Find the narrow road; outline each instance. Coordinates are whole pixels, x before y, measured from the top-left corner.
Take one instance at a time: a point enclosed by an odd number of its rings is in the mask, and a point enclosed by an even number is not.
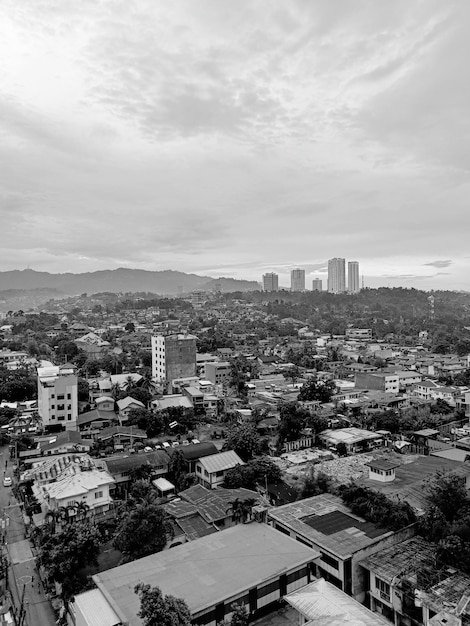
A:
[[[11,487],[3,487],[3,480],[5,476],[13,477],[13,464],[10,460],[8,447],[1,447],[0,452],[0,508],[2,512],[1,523],[2,532],[9,563],[8,587],[10,591],[14,611],[18,623],[22,626],[55,626],[56,618],[48,599],[39,587],[39,578],[36,568],[35,559],[31,549],[31,545],[25,534],[25,527],[21,507],[13,495]]]

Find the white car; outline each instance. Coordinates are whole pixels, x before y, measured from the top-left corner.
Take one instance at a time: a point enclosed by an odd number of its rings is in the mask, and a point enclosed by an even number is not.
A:
[[[3,486],[6,487],[10,487],[12,484],[12,478],[10,477],[4,477],[3,482]]]

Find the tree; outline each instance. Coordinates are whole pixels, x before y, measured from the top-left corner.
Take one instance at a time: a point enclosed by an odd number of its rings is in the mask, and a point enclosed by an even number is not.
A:
[[[246,605],[242,604],[238,604],[234,611],[230,622],[230,626],[248,626],[249,616],[246,607]]]
[[[249,460],[245,465],[238,465],[227,471],[224,481],[225,488],[235,488],[242,487],[254,490],[260,485],[265,486],[266,483],[277,483],[281,481],[282,473],[279,467],[268,457],[263,457],[256,459]]]
[[[130,333],[136,332],[135,331],[135,326],[133,322],[127,322],[125,326],[125,330]]]
[[[280,408],[279,441],[281,444],[285,441],[293,441],[299,438],[300,433],[305,426],[309,415],[308,411],[295,402],[289,403],[281,403]]]
[[[450,523],[463,515],[467,510],[470,504],[464,482],[460,476],[453,472],[445,472],[440,470],[427,482],[426,489],[426,499],[429,507],[435,507],[440,510],[446,521]]]
[[[249,423],[247,424],[239,425],[229,429],[226,441],[222,450],[234,450],[240,457],[245,462],[251,459],[262,450],[258,432],[254,424]]]
[[[227,510],[227,513],[231,511],[232,515],[232,520],[236,523],[245,523],[249,518],[251,519],[253,507],[256,503],[256,499],[252,498],[246,498],[242,500],[235,498],[235,500],[231,501]]]
[[[82,584],[77,575],[78,571],[88,565],[96,565],[99,552],[100,536],[98,529],[89,523],[85,522],[79,522],[75,524],[68,524],[56,534],[44,533],[40,535],[39,544],[38,564],[45,568],[49,581],[55,581],[62,584],[62,593],[65,598],[69,598],[81,590]]]
[[[313,377],[303,385],[299,392],[298,399],[300,401],[317,401],[323,403],[331,402],[331,396],[335,393],[336,387],[333,381],[319,381]]]
[[[163,550],[168,540],[174,536],[174,531],[170,519],[164,509],[154,504],[141,503],[133,509],[125,512],[119,523],[114,540],[114,546],[121,551],[127,560],[134,560]]]
[[[78,400],[83,402],[87,402],[89,399],[89,386],[88,381],[82,378],[78,378]]]
[[[147,584],[139,583],[134,589],[135,593],[139,595],[140,601],[140,610],[137,616],[142,619],[144,626],[191,626],[191,615],[188,607],[184,600],[176,598],[170,595],[164,596],[158,587],[152,587]]]

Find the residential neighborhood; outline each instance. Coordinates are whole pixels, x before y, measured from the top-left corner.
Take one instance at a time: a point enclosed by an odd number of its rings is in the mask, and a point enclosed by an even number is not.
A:
[[[0,411],[5,490],[20,512],[24,534],[44,597],[60,624],[79,626],[101,626],[140,625],[139,604],[151,586],[184,602],[193,624],[270,624],[323,623],[393,624],[408,626],[470,623],[470,541],[470,339],[465,339],[467,308],[443,299],[441,308],[457,320],[446,336],[426,300],[417,296],[412,315],[403,303],[404,294],[391,294],[382,306],[383,318],[372,312],[374,293],[345,296],[289,294],[279,301],[279,293],[198,293],[196,307],[192,296],[139,298],[106,294],[49,301],[42,309],[3,317],[0,340]],[[25,604],[23,596],[5,583],[5,597],[17,622]],[[336,315],[327,315],[332,297],[338,298]],[[4,558],[12,558],[7,540]]]

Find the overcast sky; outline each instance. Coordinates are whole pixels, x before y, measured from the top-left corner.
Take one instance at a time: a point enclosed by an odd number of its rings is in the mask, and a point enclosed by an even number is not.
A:
[[[0,0],[0,268],[79,272],[120,267],[178,270],[259,280],[265,271],[279,271],[283,285],[292,266],[306,267],[308,287],[314,275],[325,278],[325,260],[336,255],[359,261],[366,285],[469,289],[470,267],[470,79],[470,3],[460,0],[84,0]]]

